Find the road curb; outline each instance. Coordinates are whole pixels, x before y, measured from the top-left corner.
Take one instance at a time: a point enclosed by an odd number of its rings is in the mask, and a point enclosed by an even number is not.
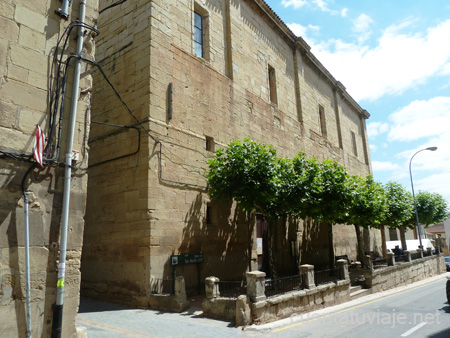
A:
[[[359,305],[395,294],[407,291],[411,289],[435,282],[441,279],[445,279],[450,273],[445,273],[435,276],[404,286],[397,287],[392,289],[364,296],[351,301],[314,311],[305,313],[292,315],[288,318],[281,319],[274,322],[258,325],[252,325],[245,328],[244,331],[260,331],[273,330],[278,328],[295,324],[305,321],[306,322],[340,311]]]

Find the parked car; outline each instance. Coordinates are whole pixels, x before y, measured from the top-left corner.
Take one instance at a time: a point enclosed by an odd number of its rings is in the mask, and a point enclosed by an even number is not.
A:
[[[446,270],[449,271],[450,271],[450,256],[446,256],[445,258],[444,256],[446,266]]]
[[[448,303],[450,306],[450,277],[447,277],[446,288],[446,294]]]

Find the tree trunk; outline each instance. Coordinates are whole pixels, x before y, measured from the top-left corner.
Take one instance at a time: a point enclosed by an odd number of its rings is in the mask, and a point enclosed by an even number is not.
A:
[[[328,231],[329,243],[329,268],[332,269],[335,267],[335,259],[333,237],[333,224],[331,223],[329,223]]]
[[[361,262],[365,261],[364,260],[364,240],[362,235],[361,228],[360,226],[355,224],[355,226],[354,224],[357,240],[357,260]]]
[[[254,232],[256,220],[255,214],[253,212],[249,212],[247,213],[248,219],[248,271],[252,271],[253,270],[252,265],[252,255],[254,243]]]
[[[387,258],[387,252],[386,241],[385,230],[385,226],[383,225],[381,225],[380,229],[381,233],[382,249],[382,254],[383,258]]]
[[[277,226],[276,221],[272,220],[268,221],[269,228],[269,232],[268,236],[269,240],[269,262],[270,278],[275,279],[273,278],[277,278],[276,263],[275,257],[275,253],[276,235],[277,231],[275,230],[276,224]]]
[[[402,249],[403,251],[407,250],[407,245],[406,241],[405,232],[406,230],[404,226],[402,226],[399,228],[400,232],[400,236]]]

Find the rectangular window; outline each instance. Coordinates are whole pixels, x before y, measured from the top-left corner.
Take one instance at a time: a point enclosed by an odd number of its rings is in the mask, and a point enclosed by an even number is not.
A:
[[[203,34],[204,28],[203,17],[198,12],[194,12],[194,51],[196,55],[203,58],[204,56],[204,51]]]
[[[352,143],[353,151],[354,156],[358,156],[357,148],[356,137],[356,136],[354,132],[351,132],[352,139]]]
[[[324,137],[326,138],[327,136],[327,132],[325,114],[324,107],[320,105],[319,106],[319,124],[320,134]]]
[[[276,105],[277,103],[277,97],[276,82],[275,69],[269,65],[268,68],[269,86],[270,102]]]
[[[205,147],[207,151],[209,151],[214,152],[215,150],[215,143],[213,138],[208,136],[205,136],[206,140],[206,142]]]

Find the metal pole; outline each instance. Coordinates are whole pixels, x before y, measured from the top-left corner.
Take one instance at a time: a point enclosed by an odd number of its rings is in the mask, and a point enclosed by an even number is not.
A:
[[[410,177],[411,181],[411,185],[413,197],[415,211],[416,221],[416,228],[418,232],[419,240],[419,248],[423,250],[421,230],[418,213],[416,200],[415,197],[413,182],[411,167],[412,159],[420,152],[426,150],[434,151],[438,148],[436,147],[427,147],[429,148],[422,149],[418,151],[411,157],[409,165]]]
[[[56,304],[54,307],[52,333],[52,338],[60,338],[62,329],[63,306],[65,269],[67,243],[67,239],[69,212],[70,197],[71,173],[73,142],[75,130],[76,116],[81,68],[81,59],[77,58],[75,64],[72,97],[68,135],[66,148],[65,163],[65,172],[63,198],[60,249],[60,255],[58,267],[58,276],[56,298]],[[84,27],[80,26],[78,30],[78,37],[75,55],[80,56],[82,51]],[[84,24],[85,18],[85,14],[86,0],[80,0],[80,7],[79,20],[80,24]]]
[[[27,196],[25,192],[23,192],[24,199],[24,203],[25,233],[24,231],[25,239],[25,256],[26,278],[26,309],[27,333],[27,337],[32,337],[31,322],[31,306],[30,283],[30,270],[29,247],[29,223],[28,204],[28,200]]]

